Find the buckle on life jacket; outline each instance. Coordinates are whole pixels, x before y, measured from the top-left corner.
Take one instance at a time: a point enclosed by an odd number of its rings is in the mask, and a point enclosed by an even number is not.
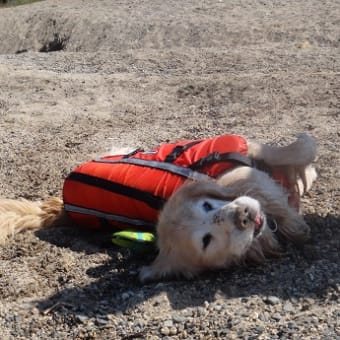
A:
[[[137,148],[133,150],[129,153],[124,155],[123,154],[123,159],[132,157],[133,156],[139,152],[143,152],[145,150],[141,148]]]
[[[181,146],[181,145],[176,146],[171,153],[169,153],[166,157],[164,161],[170,163],[174,162],[177,158],[191,147],[201,142],[201,140],[195,140],[197,141],[193,141]]]

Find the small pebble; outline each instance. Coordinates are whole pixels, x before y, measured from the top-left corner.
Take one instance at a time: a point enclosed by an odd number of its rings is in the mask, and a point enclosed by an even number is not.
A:
[[[269,296],[264,300],[267,304],[274,305],[278,304],[280,303],[280,299],[278,297],[274,296]]]
[[[163,324],[164,327],[172,327],[173,325],[173,321],[171,320],[166,320]]]
[[[170,334],[170,331],[168,327],[163,327],[160,329],[160,333],[163,335],[167,335],[166,336]]]
[[[86,316],[82,315],[76,315],[76,320],[82,323],[84,323],[88,321],[90,319]]]

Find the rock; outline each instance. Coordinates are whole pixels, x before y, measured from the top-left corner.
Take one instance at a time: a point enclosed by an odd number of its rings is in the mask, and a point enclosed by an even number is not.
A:
[[[97,325],[102,326],[106,325],[109,321],[108,320],[108,319],[100,317],[97,317],[96,320]]]
[[[294,307],[291,302],[287,301],[286,301],[283,306],[283,310],[286,312],[290,312],[294,311]]]
[[[172,317],[172,320],[177,323],[183,323],[185,322],[187,318],[184,316],[178,314],[174,314]]]
[[[160,330],[160,332],[161,334],[166,336],[170,334],[170,331],[168,327],[162,327]]]
[[[176,335],[178,332],[177,328],[173,326],[174,327],[170,327],[169,334],[170,335]]]
[[[89,319],[87,316],[81,315],[76,315],[76,320],[82,323],[86,323]]]
[[[164,327],[168,327],[169,328],[173,326],[173,321],[171,320],[166,320],[163,324]]]
[[[263,301],[266,303],[271,305],[275,305],[280,303],[281,301],[278,297],[274,296],[269,296]]]
[[[279,313],[274,313],[271,317],[272,319],[276,321],[280,321],[282,317]]]

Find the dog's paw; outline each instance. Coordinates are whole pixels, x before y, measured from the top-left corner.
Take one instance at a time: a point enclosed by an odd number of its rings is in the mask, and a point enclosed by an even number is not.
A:
[[[315,169],[312,165],[308,164],[309,165],[290,165],[278,167],[279,171],[288,181],[286,184],[286,188],[290,194],[292,199],[295,195],[297,200],[311,189],[312,185],[317,178],[317,173]],[[292,205],[295,206],[295,204]]]
[[[304,133],[298,135],[297,140],[292,144],[294,147],[294,153],[296,156],[296,164],[307,165],[311,163],[315,160],[317,149],[317,144],[315,139],[309,135]]]
[[[191,268],[182,264],[177,266],[166,260],[164,261],[159,257],[149,266],[143,266],[140,270],[139,275],[139,279],[141,283],[148,283],[150,282],[161,281],[165,279],[171,279],[182,278],[190,280],[195,277],[198,273],[198,271]]]
[[[299,192],[301,196],[310,190],[313,183],[317,178],[317,173],[314,167],[310,165],[306,167],[302,167],[297,170],[298,175],[297,184],[299,191]]]

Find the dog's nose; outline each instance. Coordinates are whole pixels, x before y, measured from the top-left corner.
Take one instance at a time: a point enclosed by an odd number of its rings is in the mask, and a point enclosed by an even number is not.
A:
[[[236,226],[241,229],[245,229],[250,227],[253,226],[255,218],[256,218],[257,214],[256,210],[246,205],[241,205],[236,208],[236,209],[234,217],[234,221]]]

